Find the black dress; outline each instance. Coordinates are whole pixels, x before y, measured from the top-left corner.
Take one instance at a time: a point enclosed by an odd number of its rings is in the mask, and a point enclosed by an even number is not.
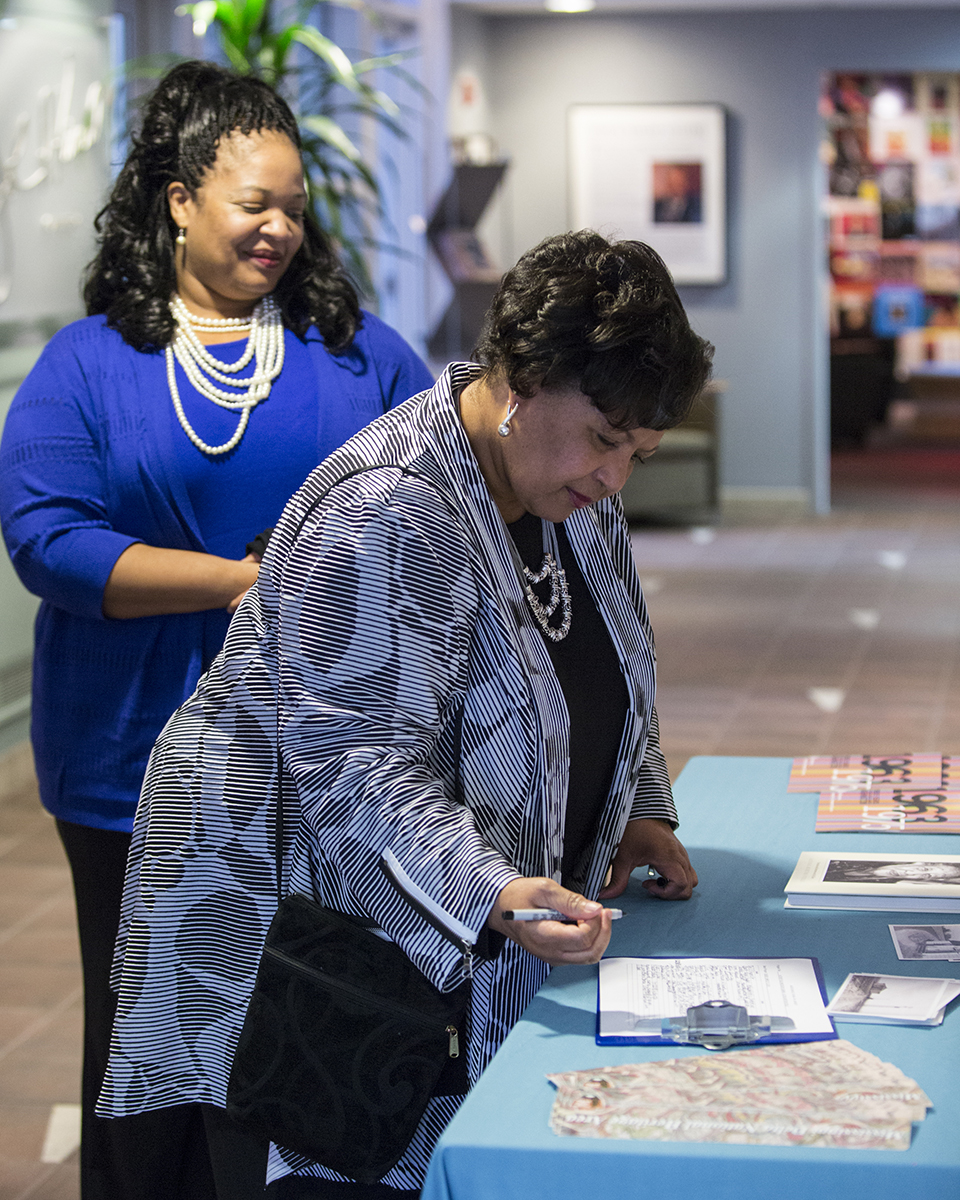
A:
[[[564,569],[570,596],[571,620],[568,636],[557,642],[543,634],[570,716],[570,766],[562,861],[562,878],[566,887],[575,884],[577,863],[589,845],[612,782],[629,703],[625,680],[609,633],[578,566],[562,523],[554,525],[560,566]],[[507,527],[522,561],[535,574],[539,573],[544,557],[544,522],[529,513]],[[550,599],[550,582],[531,585],[542,602]],[[558,608],[548,622],[553,628],[559,627],[562,618]]]

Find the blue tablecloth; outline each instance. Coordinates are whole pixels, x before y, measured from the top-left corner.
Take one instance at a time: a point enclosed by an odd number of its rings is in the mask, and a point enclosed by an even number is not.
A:
[[[672,1197],[688,1200],[960,1200],[960,1001],[954,1002],[940,1028],[912,1028],[845,1023],[838,1026],[840,1036],[902,1069],[925,1089],[934,1105],[906,1152],[622,1141],[557,1137],[547,1126],[554,1093],[544,1074],[608,1064],[657,1060],[700,1052],[678,1047],[598,1047],[595,1043],[596,967],[556,968],[440,1140],[425,1185],[423,1200],[584,1200],[588,1197]],[[615,927],[608,955],[762,955],[818,957],[830,998],[850,971],[941,977],[960,977],[960,963],[898,961],[887,926],[891,923],[960,923],[951,915],[784,910],[783,888],[801,850],[824,847],[835,851],[960,852],[959,835],[814,834],[816,797],[786,794],[790,759],[705,757],[692,759],[675,784],[683,840],[700,875],[700,885],[689,903],[664,903],[646,897],[637,874],[619,904],[627,914]]]

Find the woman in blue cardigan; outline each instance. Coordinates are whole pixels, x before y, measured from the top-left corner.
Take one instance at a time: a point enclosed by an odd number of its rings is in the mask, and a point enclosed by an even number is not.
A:
[[[115,1002],[108,981],[133,816],[150,750],[170,714],[188,697],[222,645],[233,608],[258,575],[257,532],[276,523],[287,500],[317,464],[376,416],[433,383],[424,365],[397,334],[359,307],[356,295],[308,208],[296,121],[285,103],[266,85],[203,62],[179,64],[163,78],[145,111],[142,129],[98,222],[99,248],[84,286],[88,317],[59,331],[13,401],[0,450],[0,507],[7,546],[22,582],[43,600],[36,624],[32,735],[42,801],[55,818],[72,867],[78,908],[86,1004],[83,1093],[82,1187],[84,1200],[214,1196],[200,1111],[192,1105],[112,1122],[92,1116],[105,1067]]]

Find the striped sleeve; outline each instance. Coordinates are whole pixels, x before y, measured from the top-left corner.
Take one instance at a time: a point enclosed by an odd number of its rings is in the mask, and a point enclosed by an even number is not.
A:
[[[654,706],[652,714],[644,758],[640,768],[636,790],[630,813],[630,820],[655,817],[669,821],[675,830],[679,822],[673,799],[668,770],[660,745],[658,715]]]
[[[629,819],[658,818],[669,821],[675,829],[679,823],[666,762],[660,746],[658,714],[654,705],[652,709],[643,760],[639,768],[635,792]],[[654,638],[633,555],[620,497],[616,495],[596,507],[597,520],[607,542],[617,571],[625,586],[636,611],[654,662],[656,657]]]
[[[297,785],[315,888],[335,907],[360,905],[438,987],[455,987],[468,968],[466,959],[501,888],[519,873],[482,839],[469,808],[455,802],[450,785],[439,776],[433,758],[445,730],[455,723],[463,696],[477,588],[463,544],[459,543],[448,514],[422,482],[406,482],[388,495],[370,495],[377,485],[368,477],[342,487],[335,506],[302,532],[285,568],[281,617],[283,720],[281,736],[285,761]],[[343,495],[344,487],[356,493],[352,503]]]

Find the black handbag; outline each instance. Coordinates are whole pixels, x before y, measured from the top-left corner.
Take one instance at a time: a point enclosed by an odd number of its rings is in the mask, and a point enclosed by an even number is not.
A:
[[[458,1057],[469,993],[468,982],[447,995],[436,989],[395,944],[301,894],[284,898],[270,926],[255,985],[238,1044],[227,1091],[227,1112],[242,1127],[363,1184],[377,1181],[400,1160],[450,1059]]]
[[[371,931],[362,921],[331,910],[302,894],[283,895],[284,811],[278,699],[276,841],[277,910],[270,925],[227,1086],[226,1109],[235,1123],[261,1139],[272,1141],[360,1183],[374,1183],[395,1166],[407,1148],[433,1094],[461,1094],[467,1090],[465,1063],[458,1063],[470,993],[470,945],[463,943],[469,978],[454,991],[443,994],[423,975],[397,945]]]

